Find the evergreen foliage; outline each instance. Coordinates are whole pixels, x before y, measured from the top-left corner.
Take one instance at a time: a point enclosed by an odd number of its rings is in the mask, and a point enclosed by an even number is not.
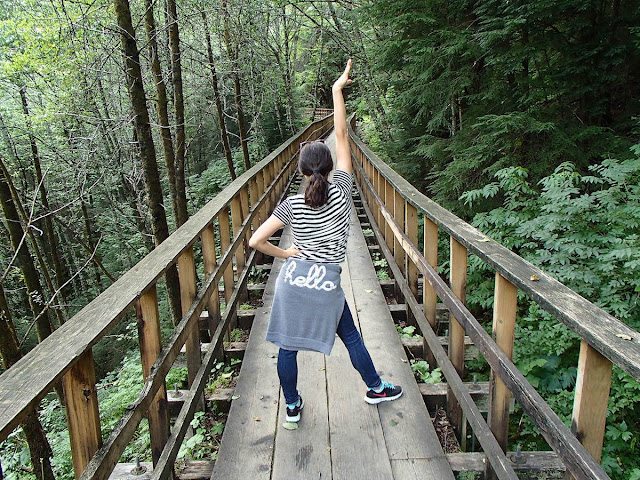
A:
[[[462,195],[461,199],[467,203],[478,202],[501,195],[503,199],[502,206],[474,215],[473,224],[493,239],[506,246],[636,330],[640,329],[640,313],[637,300],[640,290],[640,144],[632,148],[632,158],[624,160],[609,159],[590,167],[588,174],[580,174],[573,164],[565,162],[536,184],[530,182],[527,169],[520,167],[509,167],[496,172],[497,181]],[[520,294],[514,361],[536,389],[543,394],[554,410],[568,423],[570,419],[580,339],[560,323]],[[640,383],[614,367],[603,460],[603,465],[613,478],[632,478],[640,472],[637,454],[637,439],[628,429],[636,430],[640,413],[636,399],[640,393]],[[467,300],[471,308],[487,309],[491,305],[493,293],[492,279],[485,274],[490,269],[480,261],[471,260],[469,282],[475,287],[468,290]],[[532,448],[541,448],[540,439],[529,420],[523,418],[513,436],[525,440]]]

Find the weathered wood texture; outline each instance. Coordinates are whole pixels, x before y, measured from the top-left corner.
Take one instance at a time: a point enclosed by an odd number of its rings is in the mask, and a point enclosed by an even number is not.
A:
[[[237,193],[248,182],[276,160],[291,145],[297,145],[301,139],[316,138],[331,128],[330,119],[326,119],[302,130],[260,162],[240,176],[141,261],[48,338],[0,376],[0,440],[4,440],[67,371],[120,320],[133,304],[177,259],[180,254],[193,243],[200,234]]]
[[[391,470],[394,478],[410,479],[437,478],[442,479],[453,478],[450,468],[445,460],[443,452],[409,365],[386,303],[355,214],[353,214],[348,247],[348,260],[351,286],[356,308],[354,312],[359,321],[362,336],[379,373],[386,380],[403,386],[403,397],[393,402],[380,404],[377,410],[388,457],[391,461]],[[371,465],[360,474],[365,479],[373,470]],[[350,393],[358,402],[362,402],[360,396]],[[356,448],[361,448],[362,440],[359,441]],[[407,470],[403,467],[410,464],[411,468]],[[358,379],[358,385],[362,385],[362,381]],[[333,478],[353,478],[335,476]],[[332,450],[334,445],[332,434]]]
[[[138,321],[139,342],[144,380],[150,375],[151,369],[162,349],[158,307],[158,303],[156,287],[152,286],[140,299]],[[169,435],[169,423],[166,387],[162,385],[159,389],[148,411],[149,428],[153,462],[156,463]]]
[[[490,461],[501,479],[513,479],[517,478],[505,455],[493,436],[481,413],[463,383],[450,359],[440,343],[439,339],[431,328],[418,302],[409,294],[410,290],[398,265],[393,260],[393,254],[382,241],[383,237],[377,226],[373,225],[372,227],[398,286],[407,297],[407,305],[412,309],[425,340],[448,381],[448,386],[453,392],[473,429],[476,436]],[[393,220],[389,212],[385,212],[385,218],[392,228],[397,242],[403,244],[403,233],[400,228]],[[457,299],[440,278],[441,283],[436,290],[440,297],[447,300],[452,299]],[[357,166],[356,172],[360,181],[368,188],[368,181],[364,178],[362,169]],[[445,297],[440,293],[447,291],[449,295]],[[365,206],[366,213],[370,216],[370,210]],[[419,264],[419,268],[424,271],[424,265]],[[359,191],[362,188],[358,185]]]
[[[588,453],[509,359],[496,345],[480,324],[422,256],[420,251],[413,246],[389,211],[382,207],[384,219],[391,225],[397,240],[418,266],[424,277],[433,287],[437,294],[469,335],[495,373],[507,386],[524,410],[532,419],[549,444],[563,459],[568,470],[578,478],[590,478],[607,479],[608,477],[600,466]],[[443,351],[431,329],[418,304],[408,297],[407,302],[416,316],[423,333],[431,348],[436,349],[436,358],[451,386],[459,402],[468,416],[468,420],[491,461],[493,469],[500,478],[511,478],[515,475],[506,462],[504,454],[497,444],[493,435],[484,431],[486,426],[476,407],[463,389],[458,374],[448,368],[453,366],[448,358],[440,358]],[[370,182],[364,175],[362,167],[357,163],[358,177],[364,189],[369,189],[370,195],[378,205],[382,205],[381,199],[372,191]],[[377,227],[372,227],[388,261],[392,258]],[[389,262],[396,279],[403,278],[402,273],[396,266]],[[398,282],[408,292],[407,282]],[[477,431],[482,429],[482,435]]]
[[[356,158],[360,155],[366,159],[367,164],[373,165],[393,186],[398,195],[415,206],[440,228],[453,237],[471,253],[479,257],[540,305],[619,367],[636,379],[640,381],[640,334],[618,320],[525,260],[480,232],[421,193],[376,156],[350,129],[350,136]],[[397,213],[392,211],[394,217],[397,218]]]
[[[98,407],[97,392],[95,386],[96,380],[92,350],[87,350],[63,378],[63,385],[65,398],[68,426],[75,477],[79,478],[88,463],[101,444],[101,428]]]

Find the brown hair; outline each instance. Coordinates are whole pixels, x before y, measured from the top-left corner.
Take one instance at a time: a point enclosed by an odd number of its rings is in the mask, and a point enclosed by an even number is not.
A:
[[[329,148],[324,143],[318,142],[312,142],[303,146],[300,152],[299,165],[299,169],[302,174],[308,176],[309,180],[305,192],[305,204],[313,208],[317,208],[323,206],[328,200],[328,191],[329,185],[327,177],[333,167],[333,162]]]

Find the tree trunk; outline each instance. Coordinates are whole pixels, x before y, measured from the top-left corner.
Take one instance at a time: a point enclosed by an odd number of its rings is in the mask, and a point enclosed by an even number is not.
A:
[[[154,15],[153,4],[151,0],[145,0],[145,23],[149,44],[149,50],[151,65],[156,87],[157,96],[156,105],[165,159],[165,163],[167,168],[170,192],[173,210],[176,220],[179,216],[178,195],[177,188],[176,175],[175,154],[168,113],[168,103],[166,87],[160,63],[157,42],[157,34]]]
[[[236,174],[233,162],[224,113],[218,85],[218,80],[215,66],[209,29],[204,9],[201,13],[203,19],[205,32],[205,36],[207,44],[208,60],[211,73],[211,81],[213,90],[222,142],[225,156],[232,181],[236,179]]]
[[[244,161],[245,170],[249,170],[251,166],[250,163],[250,158],[248,150],[248,143],[247,132],[242,104],[241,93],[241,88],[239,72],[239,64],[238,60],[239,56],[237,43],[232,42],[229,21],[229,13],[226,0],[222,0],[222,4],[224,19],[224,36],[227,52],[232,65],[234,88],[234,95],[237,112],[237,120]]]
[[[145,184],[149,208],[152,220],[152,229],[156,246],[163,242],[169,235],[167,222],[163,205],[163,198],[158,170],[155,150],[146,102],[139,57],[128,0],[114,0],[115,11],[121,34],[121,42],[126,64],[126,78],[130,99],[135,117],[135,127],[137,135],[140,157],[142,163],[145,179]],[[176,323],[181,317],[180,291],[176,266],[171,266],[166,273],[166,281],[173,318]]]
[[[33,135],[29,108],[26,93],[26,87],[22,86],[19,90],[21,98],[23,111],[25,117],[35,173],[41,202],[44,210],[44,228],[45,236],[43,244],[46,258],[53,267],[55,274],[55,282],[53,282],[51,287],[53,291],[59,291],[60,303],[66,306],[65,292],[60,288],[66,281],[62,264],[59,253],[57,237],[54,231],[47,191],[42,171],[37,143]],[[55,310],[60,323],[64,323],[64,317],[62,309]]]
[[[174,104],[176,127],[176,135],[175,176],[177,195],[177,211],[176,220],[177,226],[183,225],[188,218],[185,178],[185,150],[186,146],[185,123],[185,117],[181,60],[179,33],[176,4],[175,0],[167,0],[167,19],[168,23],[169,39],[171,50],[171,63],[173,76],[174,98]]]
[[[94,252],[96,247],[96,243],[94,241],[94,237],[88,210],[87,206],[81,194],[80,197],[80,204],[86,231],[88,245],[92,252]],[[100,272],[96,267],[95,272],[95,278],[98,288],[102,291],[102,282]]]
[[[6,226],[9,233],[11,243],[22,272],[32,312],[36,321],[36,327],[38,338],[40,342],[49,336],[52,331],[51,323],[45,303],[46,299],[38,273],[28,248],[25,238],[27,234],[23,229],[15,200],[12,196],[9,183],[10,179],[6,175],[5,163],[0,157],[0,201],[6,220]]]
[[[21,425],[23,429],[30,452],[33,468],[33,472],[38,480],[51,480],[55,479],[50,461],[52,454],[51,448],[38,417],[37,411],[32,411]],[[1,282],[0,285],[0,355],[2,359],[3,368],[6,370],[14,364],[22,357],[17,336]]]

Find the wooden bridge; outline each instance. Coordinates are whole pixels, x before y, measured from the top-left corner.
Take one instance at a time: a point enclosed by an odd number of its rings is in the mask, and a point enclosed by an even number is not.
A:
[[[355,205],[343,281],[349,303],[376,366],[386,378],[405,387],[405,395],[396,401],[371,407],[362,400],[364,388],[339,341],[330,357],[304,351],[300,356],[300,387],[306,403],[298,430],[283,429],[284,404],[275,369],[276,348],[263,340],[275,278],[282,262],[270,260],[247,248],[247,237],[300,180],[295,174],[299,142],[329,135],[333,119],[329,116],[308,126],[238,178],[163,243],[26,356],[0,376],[0,440],[4,440],[61,380],[64,389],[75,476],[87,480],[134,476],[118,461],[143,417],[148,418],[154,465],[143,475],[156,479],[172,478],[255,479],[453,478],[455,471],[479,471],[491,478],[514,479],[519,471],[565,470],[577,479],[608,479],[599,464],[605,425],[612,364],[640,379],[640,335],[580,296],[424,196],[379,159],[350,131],[353,163],[356,178]],[[579,336],[581,343],[572,422],[568,429],[511,362],[519,290]],[[255,268],[270,269],[261,307],[257,308],[237,386],[229,397],[231,409],[216,462],[183,464],[176,472],[176,457],[195,413],[202,408],[204,389],[213,367],[224,355],[225,333],[239,322],[239,305],[247,296],[249,275]],[[131,312],[137,316],[142,366],[146,380],[137,400],[126,408],[119,424],[102,440],[92,347]],[[488,334],[465,306],[467,256],[476,255],[495,271],[493,335]],[[420,348],[422,356],[441,368],[447,384],[416,385],[392,317],[399,315],[418,328],[424,340],[404,347]],[[166,270],[176,263],[179,270],[183,316],[167,343],[161,342],[156,284]],[[507,435],[512,397],[533,421],[553,452],[509,452]],[[426,406],[441,399],[462,444],[471,430],[479,444],[476,452],[444,454]],[[171,423],[165,378],[184,346],[190,389],[182,394],[176,419]],[[492,368],[489,384],[464,383],[465,348],[472,344]],[[437,274],[439,234],[450,237],[450,275],[447,282]],[[370,256],[373,251],[386,258],[394,281],[379,282]],[[438,337],[438,318],[449,316],[448,337]],[[487,420],[476,401],[488,395]],[[418,248],[418,224],[424,224],[423,250]],[[286,246],[291,234],[285,229],[278,240]],[[385,295],[396,299],[394,306],[385,302]]]

